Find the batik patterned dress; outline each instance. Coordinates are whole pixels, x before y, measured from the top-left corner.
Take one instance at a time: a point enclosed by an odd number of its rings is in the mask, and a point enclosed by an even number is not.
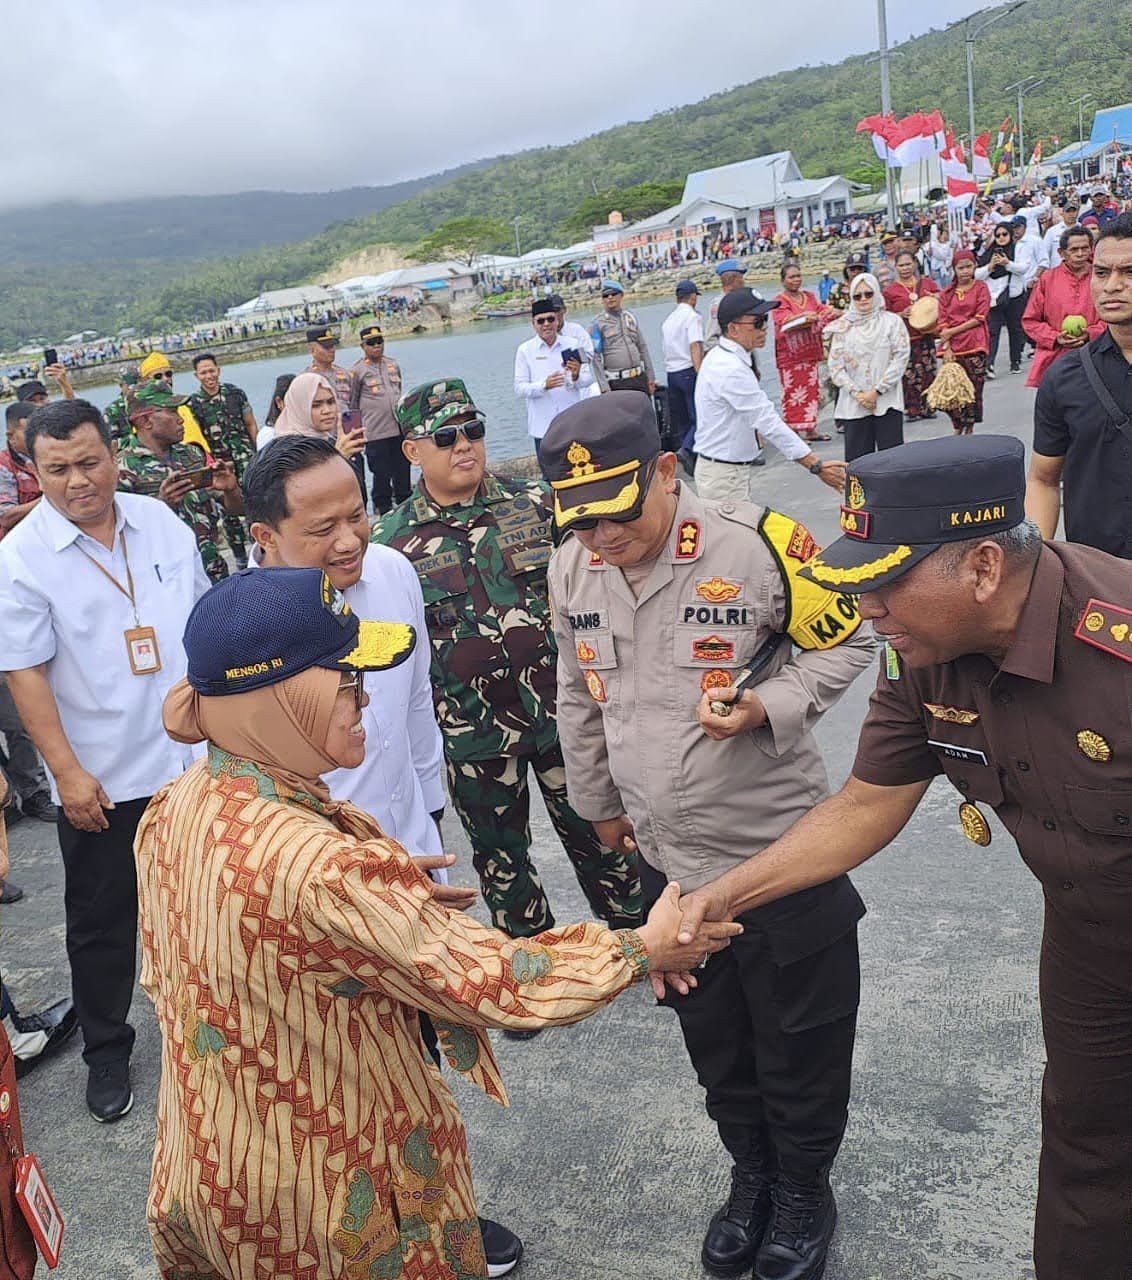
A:
[[[779,306],[773,313],[775,329],[775,357],[781,388],[782,416],[785,422],[801,435],[807,436],[817,429],[820,405],[819,367],[824,357],[824,350],[821,338],[821,321],[833,313],[821,305],[813,293],[803,290],[793,295],[785,290],[778,295]],[[811,325],[784,331],[784,325],[802,315],[813,315],[816,321]]]
[[[937,375],[936,342],[934,334],[924,334],[912,328],[905,316],[904,321],[910,340],[910,357],[903,379],[906,420],[923,419],[933,413],[926,399],[926,393]],[[940,294],[938,286],[929,278],[919,277],[911,288],[897,282],[888,285],[883,291],[887,310],[901,316],[921,297]]]
[[[430,880],[360,809],[289,790],[249,763],[212,748],[208,757],[153,797],[136,836],[145,988],[155,1004],[162,1035],[163,1063],[148,1218],[163,1280],[395,1280],[480,1280],[487,1275],[462,1122],[448,1088],[422,1047],[417,1009],[426,1010],[437,1027],[448,1063],[504,1105],[507,1097],[484,1028],[567,1024],[593,1013],[645,972],[647,962],[639,936],[584,923],[516,941],[435,904]]]

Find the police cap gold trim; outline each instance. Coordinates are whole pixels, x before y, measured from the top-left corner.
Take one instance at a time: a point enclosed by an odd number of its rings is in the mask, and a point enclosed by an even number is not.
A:
[[[857,459],[849,464],[845,503],[839,512],[842,536],[808,560],[799,573],[819,585],[842,593],[859,594],[877,589],[897,580],[944,544],[1005,531],[1024,521],[1025,468],[1023,444],[1010,436],[982,435],[918,441]]]

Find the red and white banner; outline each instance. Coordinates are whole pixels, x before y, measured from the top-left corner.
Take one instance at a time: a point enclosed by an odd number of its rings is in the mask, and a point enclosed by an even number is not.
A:
[[[864,118],[857,124],[856,131],[870,133],[877,156],[890,167],[906,167],[939,154],[947,148],[946,127],[940,112],[936,110],[928,113],[916,112],[897,121],[892,115],[876,115]]]
[[[976,138],[973,145],[973,172],[975,177],[981,179],[988,179],[992,176],[993,170],[990,157],[990,139],[989,130]]]

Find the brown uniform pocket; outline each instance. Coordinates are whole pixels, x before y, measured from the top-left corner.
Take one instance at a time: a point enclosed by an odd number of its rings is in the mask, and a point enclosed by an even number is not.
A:
[[[1075,785],[1066,784],[1064,789],[1069,810],[1075,821],[1088,832],[1098,835],[1128,839],[1132,836],[1132,789],[1096,789]]]

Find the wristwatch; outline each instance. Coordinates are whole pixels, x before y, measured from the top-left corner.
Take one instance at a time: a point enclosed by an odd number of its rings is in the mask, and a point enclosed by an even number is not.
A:
[[[819,460],[809,466],[808,469],[810,473],[819,477],[825,464],[823,461]]]

